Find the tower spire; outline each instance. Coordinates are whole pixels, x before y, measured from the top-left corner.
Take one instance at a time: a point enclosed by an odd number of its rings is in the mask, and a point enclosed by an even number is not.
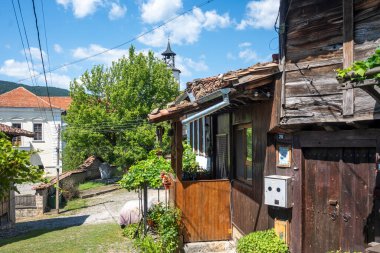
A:
[[[174,76],[179,83],[179,76],[181,72],[180,70],[175,67],[175,59],[176,53],[173,51],[172,51],[170,43],[170,39],[168,37],[168,41],[166,50],[161,54],[163,57],[163,59],[166,64],[172,71]]]

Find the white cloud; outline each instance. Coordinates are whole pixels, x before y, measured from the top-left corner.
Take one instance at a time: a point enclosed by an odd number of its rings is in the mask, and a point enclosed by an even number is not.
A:
[[[124,16],[127,11],[127,10],[126,6],[117,4],[118,3],[111,3],[111,8],[108,14],[109,19],[112,20],[120,19],[120,18],[124,17]]]
[[[97,8],[103,4],[103,0],[56,0],[57,3],[63,5],[65,9],[67,9],[71,6],[72,9],[75,17],[78,18],[83,18],[96,12]]]
[[[249,49],[247,49],[240,51],[238,56],[242,59],[247,62],[250,61],[256,61],[258,60],[258,56],[256,52],[251,49],[247,48]]]
[[[249,42],[244,42],[242,43],[241,43],[237,46],[241,48],[244,47],[250,47],[252,44]]]
[[[198,41],[201,33],[203,29],[210,30],[227,27],[231,22],[228,14],[218,15],[215,10],[204,12],[199,8],[195,8],[192,12],[179,17],[174,21],[176,22],[171,22],[164,26],[138,39],[140,42],[150,46],[157,47],[161,47],[167,44],[167,38],[170,37],[171,44],[192,44]]]
[[[148,0],[147,2],[143,3],[140,9],[141,9],[141,17],[144,23],[152,24],[155,23],[160,22],[176,15],[176,12],[182,8],[182,1],[180,0]]]
[[[262,28],[265,29],[269,29],[273,28],[278,13],[279,5],[279,0],[260,0],[256,1],[252,1],[248,3],[246,7],[247,9],[246,17],[237,25],[237,30],[242,30],[249,26],[258,29]]]
[[[115,61],[120,58],[124,55],[128,55],[128,50],[126,49],[115,49],[110,51],[109,51],[96,56],[89,59],[90,60],[97,63],[102,64],[111,65],[112,61]],[[79,47],[73,50],[73,57],[79,59],[88,57],[102,52],[108,49],[96,44],[90,44],[89,47]]]
[[[234,55],[230,52],[228,52],[226,56],[228,58],[226,59],[232,60],[236,60],[237,59],[235,55]]]
[[[197,8],[195,8],[193,13],[196,18],[202,23],[203,23],[203,27],[208,30],[213,30],[219,27],[221,28],[225,28],[226,27],[231,23],[229,15],[226,13],[222,15],[218,15],[216,11],[214,10],[203,13],[201,9]]]
[[[39,85],[44,85],[45,81],[44,76],[39,74],[41,73],[41,65],[34,66],[40,71],[40,73],[35,70],[30,72],[29,71],[28,66],[26,62],[20,62],[13,59],[7,59],[0,67],[0,74],[10,77],[19,79],[23,79],[30,78],[33,75],[38,75],[36,78]],[[57,87],[68,88],[71,80],[70,76],[55,73],[51,73],[51,77],[47,72],[47,78],[49,86],[51,81],[51,86]],[[30,79],[26,82],[32,83]]]
[[[29,74],[28,66],[26,62],[19,62],[14,59],[7,59],[9,60],[5,60],[3,64],[0,68],[0,74],[6,75],[6,76],[18,78],[23,79],[21,78],[26,78],[30,77],[30,73]],[[31,74],[32,74],[34,75],[38,73],[36,71],[32,71]]]
[[[63,50],[63,48],[58,44],[54,44],[54,46],[53,47],[55,52],[57,53],[61,53]]]
[[[70,76],[54,73],[47,73],[47,77],[48,85],[54,87],[58,87],[66,89],[68,89],[70,85],[71,80],[73,79],[69,77]],[[43,75],[39,75],[41,76],[38,76],[37,80],[41,85],[41,83],[44,84],[45,82],[44,76]]]
[[[34,62],[34,64],[42,63],[41,62],[41,56],[39,48],[34,47],[30,47],[30,53]],[[43,51],[42,50],[42,54],[44,58],[44,61],[47,57],[47,54]],[[29,50],[26,50],[27,57],[29,58]],[[21,50],[20,52],[23,56],[24,54],[24,50]]]
[[[179,56],[181,55],[177,55],[176,60],[176,66],[181,72],[181,76],[187,77],[191,77],[193,75],[193,71],[196,72],[203,72],[208,70],[208,65],[205,63],[204,58],[202,58],[197,61],[190,58]]]

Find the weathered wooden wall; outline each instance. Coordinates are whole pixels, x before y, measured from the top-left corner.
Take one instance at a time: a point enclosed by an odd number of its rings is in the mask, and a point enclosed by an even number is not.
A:
[[[269,138],[269,142],[286,143],[293,146],[291,168],[277,168],[274,159],[268,159],[267,168],[276,168],[272,174],[285,175],[293,177],[293,207],[287,210],[268,207],[268,213],[273,218],[285,219],[290,221],[290,246],[291,252],[324,252],[341,248],[346,250],[351,249],[363,249],[366,240],[370,242],[380,238],[380,218],[378,214],[380,206],[380,180],[379,173],[376,173],[375,156],[380,157],[380,131],[376,129],[340,131],[333,132],[311,131],[300,132],[293,135],[285,135],[284,139],[280,140],[273,138]],[[273,146],[269,146],[268,153],[269,158],[276,156]],[[333,200],[338,200],[337,216],[333,218],[334,205]],[[320,217],[315,219],[315,215]],[[317,209],[316,205],[320,205]]]
[[[243,123],[252,122],[253,142],[253,158],[254,162],[253,167],[253,182],[251,186],[237,180],[233,180],[232,185],[232,222],[242,233],[246,234],[258,230],[267,229],[270,225],[270,218],[268,215],[268,209],[263,203],[263,176],[269,174],[269,167],[266,166],[268,157],[267,148],[267,133],[271,124],[272,114],[272,101],[267,102],[256,103],[248,107],[240,109],[234,113],[234,117],[233,123]],[[248,114],[250,117],[244,116]]]
[[[281,18],[285,23],[285,33],[281,35],[285,44],[284,53],[286,65],[285,86],[283,101],[285,110],[282,120],[283,125],[291,124],[325,122],[334,122],[360,120],[379,118],[374,112],[380,112],[380,105],[365,92],[359,89],[354,90],[354,116],[347,119],[343,117],[343,92],[338,89],[338,83],[334,69],[342,68],[343,56],[343,0],[292,0],[289,11],[287,1],[281,1],[282,7]],[[354,5],[354,26],[353,30],[354,36],[354,60],[361,60],[366,58],[374,52],[375,48],[380,45],[380,2],[376,0],[355,0]]]
[[[185,242],[209,241],[216,240],[227,240],[231,239],[230,199],[230,184],[229,180],[181,181],[177,180],[175,183],[175,205],[182,210],[182,221],[184,226],[183,233]]]

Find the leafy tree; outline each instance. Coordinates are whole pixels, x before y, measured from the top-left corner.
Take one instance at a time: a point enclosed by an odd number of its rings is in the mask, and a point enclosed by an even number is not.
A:
[[[13,148],[11,141],[2,133],[0,133],[0,200],[7,195],[10,190],[17,190],[14,184],[19,184],[25,182],[34,182],[40,180],[42,176],[43,172],[36,166],[32,166],[30,163],[30,152],[20,150]]]
[[[135,48],[131,46],[128,57],[124,57],[113,63],[108,69],[101,65],[93,67],[90,71],[86,71],[79,79],[72,82],[70,86],[70,95],[73,100],[65,118],[68,125],[62,133],[66,142],[63,159],[65,170],[75,169],[80,164],[90,155],[96,155],[113,164],[120,166],[129,166],[147,157],[149,151],[155,148],[155,136],[156,126],[146,123],[147,114],[157,107],[161,107],[173,100],[178,93],[178,85],[173,77],[171,72],[163,62],[155,57],[151,51],[146,55],[136,53]],[[169,142],[165,140],[162,149],[168,149]],[[169,125],[165,124],[161,125],[167,129]]]

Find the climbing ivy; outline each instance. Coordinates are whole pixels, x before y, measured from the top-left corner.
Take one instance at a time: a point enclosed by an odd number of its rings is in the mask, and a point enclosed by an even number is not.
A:
[[[361,61],[355,61],[350,67],[343,69],[338,69],[336,70],[337,74],[337,79],[343,81],[350,80],[355,82],[362,81],[366,79],[373,78],[379,81],[380,83],[380,73],[378,73],[372,76],[367,76],[366,73],[368,70],[380,66],[380,47],[376,49],[374,54],[369,57],[368,59]]]

